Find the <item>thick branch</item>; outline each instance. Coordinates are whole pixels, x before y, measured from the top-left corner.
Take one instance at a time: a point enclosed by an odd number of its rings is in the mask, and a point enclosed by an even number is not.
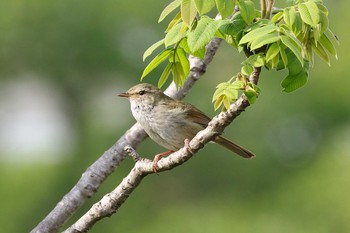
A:
[[[126,154],[123,149],[127,145],[135,147],[147,137],[147,136],[139,124],[135,124],[109,149],[94,163],[84,172],[81,178],[73,188],[63,198],[56,206],[31,232],[39,233],[43,232],[47,233],[52,232],[57,232],[58,230],[86,200],[94,195],[102,183],[119,165],[125,158]],[[191,67],[191,71],[188,78],[185,83],[184,87],[177,91],[175,85],[171,84],[165,93],[174,98],[180,99],[184,97],[199,78],[205,73],[207,66],[212,60],[221,42],[221,39],[214,38],[208,45],[206,54],[204,60],[190,56],[189,58]]]
[[[137,161],[134,167],[113,192],[107,194],[74,224],[65,231],[67,233],[86,232],[97,222],[101,219],[110,216],[115,213],[126,200],[135,188],[139,185],[143,178],[149,174],[153,173],[153,162],[148,159],[139,159],[139,155],[128,146],[129,154]],[[222,133],[225,127],[227,126],[249,106],[246,96],[243,93],[240,98],[231,105],[229,110],[225,112],[222,112],[211,120],[207,128],[199,132],[190,142],[191,152],[185,147],[162,159],[158,162],[158,172],[169,170],[185,162],[201,149],[207,143],[215,138],[218,133]],[[257,85],[261,69],[262,68],[255,68],[249,79]]]

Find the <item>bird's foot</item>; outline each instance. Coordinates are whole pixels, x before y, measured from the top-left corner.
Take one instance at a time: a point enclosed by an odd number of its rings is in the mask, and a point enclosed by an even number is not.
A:
[[[155,156],[153,160],[153,164],[152,169],[154,173],[157,173],[158,167],[157,162],[158,164],[158,162],[161,158],[174,152],[175,151],[170,150],[156,155]]]
[[[191,147],[190,146],[190,141],[187,137],[184,141],[184,145],[186,149],[189,153],[194,154],[194,152],[193,152]]]

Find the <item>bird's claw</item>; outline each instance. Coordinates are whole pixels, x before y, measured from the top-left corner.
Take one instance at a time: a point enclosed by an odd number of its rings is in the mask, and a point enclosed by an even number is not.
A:
[[[174,152],[175,151],[169,150],[171,151],[167,151],[156,155],[155,156],[153,160],[153,162],[152,169],[155,174],[156,173],[158,172],[158,166],[157,164],[158,162],[161,158]]]
[[[190,146],[190,141],[187,137],[184,141],[184,145],[186,149],[189,153],[194,154],[194,152],[193,152],[191,147]]]
[[[158,174],[158,167],[157,162],[158,164],[159,158],[158,160],[154,159],[153,161],[152,170],[154,173]]]

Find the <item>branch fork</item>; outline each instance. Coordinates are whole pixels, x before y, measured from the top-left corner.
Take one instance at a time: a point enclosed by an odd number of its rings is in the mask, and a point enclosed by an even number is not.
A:
[[[153,168],[153,163],[151,160],[143,158],[130,146],[125,146],[124,150],[134,159],[135,163],[134,167],[118,186],[110,193],[105,195],[99,202],[93,205],[91,209],[69,228],[64,232],[86,232],[99,220],[105,217],[108,217],[115,213],[126,200],[135,188],[139,185],[143,178],[150,174],[154,173]],[[240,98],[235,102],[234,102],[226,112],[222,112],[212,119],[206,128],[198,133],[188,144],[191,149],[189,151],[185,144],[185,146],[167,157],[163,158],[158,161],[158,172],[169,170],[183,163],[195,155],[207,143],[215,138],[218,133],[222,133],[225,127],[235,118],[249,106],[247,99],[243,93]],[[253,73],[251,78],[257,82],[260,72],[260,68],[255,68]]]
[[[128,154],[133,158],[136,163],[134,167],[118,186],[113,191],[106,195],[98,202],[74,224],[68,228],[65,232],[87,232],[98,221],[115,213],[147,174],[154,173],[152,167],[153,163],[150,159],[141,158],[133,148],[147,137],[139,124],[136,124],[131,128],[108,150],[91,166],[86,171],[76,185],[57,205],[52,211],[32,232],[56,232],[83,203],[96,192],[103,181],[115,170]],[[239,115],[249,104],[246,97],[243,94],[226,112],[222,112],[209,123],[207,128],[201,131],[188,143],[191,150],[187,150],[186,146],[168,156],[158,161],[159,172],[169,170],[183,163],[192,157],[196,153],[203,148],[205,144],[214,139],[218,133],[222,133],[225,127],[231,123],[233,119]],[[182,99],[204,72],[207,66],[213,58],[217,49],[221,43],[221,39],[216,38],[211,41],[207,48],[207,53],[203,61],[194,57],[190,57],[191,71],[189,76],[183,88],[176,90],[175,85],[172,83],[165,93],[170,96],[177,99]],[[251,79],[256,83],[260,73],[260,69],[256,68],[252,75]],[[83,187],[89,187],[93,186],[91,190],[87,193]]]

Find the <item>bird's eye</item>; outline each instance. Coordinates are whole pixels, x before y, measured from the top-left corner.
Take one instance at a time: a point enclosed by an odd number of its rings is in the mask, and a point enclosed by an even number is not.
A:
[[[140,90],[138,94],[141,95],[143,95],[147,92],[145,90],[141,90],[141,92]]]

